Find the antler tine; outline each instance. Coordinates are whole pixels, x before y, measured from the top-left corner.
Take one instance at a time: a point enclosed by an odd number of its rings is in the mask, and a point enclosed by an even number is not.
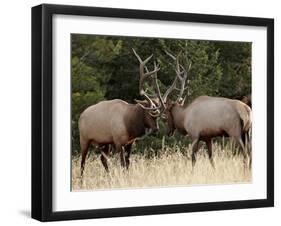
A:
[[[178,91],[182,90],[176,87],[174,89]],[[188,87],[186,86],[184,89],[184,91],[187,90]]]
[[[143,87],[144,81],[149,77],[156,74],[156,73],[160,70],[160,66],[154,62],[154,70],[150,72],[146,66],[145,66],[150,59],[152,58],[153,54],[150,55],[147,59],[143,61],[133,48],[132,49],[133,51],[138,60],[139,60],[140,66],[139,65],[140,74],[139,91],[140,95],[145,97],[149,103],[150,105],[150,107],[146,107],[142,105],[142,104],[138,102],[142,108],[149,110],[156,110],[160,108],[162,106],[156,106],[149,96],[145,91]],[[156,79],[157,79],[157,75],[156,75]]]
[[[175,78],[172,84],[166,91],[163,97],[164,104],[165,103],[167,102],[167,98],[170,93],[176,88],[176,85],[178,77],[176,75]]]
[[[135,103],[136,101],[143,109],[148,110],[156,110],[160,108],[162,107],[160,106],[156,106],[153,102],[153,106],[147,107],[144,106],[141,102],[141,101],[135,99]]]
[[[160,68],[159,64],[156,64],[155,60],[154,62],[154,70],[150,72],[149,71],[147,67],[146,66],[144,67],[146,71],[147,72],[143,75],[140,75],[140,85],[139,83],[140,87],[139,86],[140,90],[140,93],[141,95],[146,92],[144,91],[143,87],[143,84],[144,80],[148,78],[148,77],[153,75],[157,77],[157,73],[160,69]]]
[[[176,75],[174,80],[171,86],[168,88],[163,97],[163,101],[166,102],[167,100],[168,95],[175,89],[177,89],[176,86],[177,81],[178,79],[182,80],[182,77],[179,75],[181,74],[180,69],[179,58],[181,54],[181,53],[180,51],[178,55],[177,56],[176,58],[173,54],[172,54],[167,51],[165,51],[167,55],[171,57],[172,59],[176,61],[176,67],[175,72],[176,70]]]
[[[165,104],[162,96],[160,90],[158,82],[157,73],[157,71],[154,75],[154,81],[157,93],[158,99],[159,97],[160,102],[163,107],[162,112],[166,109],[166,105]],[[157,66],[155,60],[154,63],[154,67],[158,67],[160,66]]]
[[[142,84],[142,81],[147,78],[147,77],[151,75],[152,74],[149,74],[147,67],[144,65],[152,58],[153,54],[150,55],[147,59],[143,61],[133,48],[132,49],[140,64],[139,68],[140,70],[140,81],[141,79],[140,83]],[[144,73],[144,68],[146,71],[146,73]]]
[[[181,81],[186,80],[187,76],[187,72],[184,67],[180,64],[179,63],[179,67],[183,70],[182,71],[178,70],[175,70],[177,75],[180,80]],[[184,76],[181,76],[182,75]]]
[[[187,77],[187,72],[184,67],[180,64],[179,63],[179,68],[183,69],[181,70],[183,71],[179,71],[177,72],[177,76],[178,76],[181,83],[180,93],[177,99],[178,102],[182,102],[183,103],[186,97],[186,95],[184,99],[182,99],[182,98],[184,91],[187,87],[185,87],[185,85]],[[191,67],[191,62],[189,65],[188,71],[189,71]],[[182,74],[182,77],[179,75]]]
[[[183,99],[182,98],[184,92],[187,88],[185,85],[187,77],[187,72],[185,68],[179,63],[179,59],[181,54],[181,51],[178,53],[176,57],[172,54],[167,51],[165,51],[167,55],[171,57],[175,62],[176,63],[175,68],[176,75],[174,80],[172,84],[167,90],[163,98],[164,102],[166,102],[168,96],[174,89],[180,91],[179,95],[177,99],[178,102],[182,102]],[[176,86],[177,80],[179,80],[181,85],[181,87],[179,90]],[[191,61],[189,64],[188,71],[190,70],[191,66]],[[185,96],[184,101],[186,97],[187,96]]]
[[[142,60],[139,55],[138,55],[134,49],[133,47],[132,50],[135,55],[140,63],[141,64],[147,63],[149,59],[153,56],[153,54],[148,57],[145,61],[142,61]]]
[[[160,102],[162,98],[160,92],[159,87],[157,81],[157,73],[160,69],[160,67],[158,63],[157,65],[155,60],[154,62],[154,70],[152,72],[148,72],[148,70],[146,67],[147,73],[147,74],[151,75],[155,75],[152,77],[154,78],[154,82],[156,86],[156,90],[157,88],[158,85],[157,95],[158,96],[160,100]],[[150,103],[150,106],[154,107],[153,108],[153,109],[157,109],[161,107],[162,106],[155,106],[154,102],[151,99],[147,93],[142,89],[143,93],[142,96],[143,94]],[[162,105],[162,102],[161,103]]]
[[[174,60],[176,60],[176,57],[167,51],[165,49],[165,53],[169,56]]]
[[[153,71],[149,72],[148,68],[145,66],[150,59],[152,58],[153,54],[151,54],[148,58],[143,61],[142,60],[139,55],[138,55],[134,49],[133,47],[132,49],[140,64],[139,68],[140,72],[140,78],[139,87],[140,95],[142,95],[146,92],[143,90],[143,86],[144,80],[145,80],[150,76],[160,70],[160,67],[158,66],[155,67]],[[143,71],[145,70],[146,72]]]
[[[182,99],[182,96],[184,92],[185,88],[185,81],[186,83],[187,74],[188,73],[184,72],[184,76],[183,76],[181,81],[180,79],[181,84],[180,93],[178,97],[177,101],[180,101],[181,103]]]
[[[144,68],[146,63],[153,57],[153,54],[151,54],[148,58],[143,61],[140,57],[136,52],[133,47],[132,49],[140,64],[140,67],[143,69]]]

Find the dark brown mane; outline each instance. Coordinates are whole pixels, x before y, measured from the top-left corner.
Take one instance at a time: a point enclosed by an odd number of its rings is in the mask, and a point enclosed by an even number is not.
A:
[[[124,119],[125,125],[127,129],[127,132],[130,138],[135,138],[144,135],[145,133],[144,118],[145,110],[141,108],[138,104],[136,104],[131,107],[128,112],[125,116]]]

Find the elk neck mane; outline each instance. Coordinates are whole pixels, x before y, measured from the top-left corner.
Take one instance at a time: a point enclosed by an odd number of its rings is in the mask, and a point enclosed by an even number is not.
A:
[[[127,130],[128,134],[131,138],[135,138],[141,136],[145,134],[144,115],[144,109],[143,109],[137,104],[133,105],[130,105],[130,107],[127,112],[127,113],[124,118],[124,120]]]
[[[176,103],[172,108],[171,111],[172,116],[174,121],[174,125],[176,129],[180,132],[185,134],[186,132],[184,126],[184,125],[185,111],[186,107],[180,105]]]

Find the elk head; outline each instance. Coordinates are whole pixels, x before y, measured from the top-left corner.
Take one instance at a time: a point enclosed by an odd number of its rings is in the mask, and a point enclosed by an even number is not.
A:
[[[159,130],[159,128],[157,120],[158,118],[161,114],[160,110],[161,106],[155,98],[157,96],[148,94],[144,88],[144,84],[145,80],[147,80],[151,78],[153,78],[155,85],[157,82],[157,73],[160,69],[159,65],[154,62],[154,69],[151,71],[149,71],[146,65],[148,61],[152,58],[153,54],[143,61],[133,48],[132,49],[140,64],[139,67],[140,74],[139,85],[139,94],[145,98],[145,100],[135,100],[139,106],[143,109],[144,109],[144,121],[145,127],[150,129],[154,132]]]

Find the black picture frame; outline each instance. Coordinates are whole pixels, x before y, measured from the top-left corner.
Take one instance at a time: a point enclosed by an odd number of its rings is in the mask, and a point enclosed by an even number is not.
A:
[[[70,220],[75,219],[98,218],[130,216],[140,215],[161,214],[202,211],[221,210],[251,208],[274,206],[274,19],[230,16],[209,15],[169,12],[149,11],[126,9],[55,5],[43,4],[32,8],[32,218],[42,221]],[[52,122],[53,99],[52,86],[52,19],[54,14],[104,17],[172,21],[219,24],[234,25],[242,25],[263,27],[267,27],[267,140],[267,198],[265,199],[218,202],[187,204],[175,204],[155,206],[150,206],[85,210],[79,210],[56,212],[52,211],[52,204],[53,200],[52,191]]]

